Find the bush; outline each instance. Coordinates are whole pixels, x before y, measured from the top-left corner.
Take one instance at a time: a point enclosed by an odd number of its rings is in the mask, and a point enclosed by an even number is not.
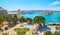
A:
[[[45,35],[60,35],[60,30],[59,32],[57,31],[53,32],[55,33],[51,33],[51,31],[48,31],[43,34]]]
[[[9,29],[7,28],[9,27],[5,27],[5,30]]]
[[[58,30],[60,30],[60,25],[58,26],[54,27]]]
[[[3,33],[3,35],[8,35],[8,33]]]
[[[60,35],[60,32],[57,32],[56,30],[56,32],[51,35]]]
[[[48,31],[43,34],[45,35],[52,35],[51,31]]]

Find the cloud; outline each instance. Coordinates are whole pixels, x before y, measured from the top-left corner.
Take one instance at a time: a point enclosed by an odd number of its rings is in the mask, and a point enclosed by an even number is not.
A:
[[[52,3],[49,5],[52,6],[60,4],[60,1],[56,1]]]

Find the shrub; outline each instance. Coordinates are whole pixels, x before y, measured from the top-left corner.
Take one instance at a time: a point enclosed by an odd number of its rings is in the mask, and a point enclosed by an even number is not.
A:
[[[5,27],[5,30],[9,29],[7,28],[9,27]]]
[[[45,35],[52,35],[51,31],[48,31],[43,34]]]
[[[8,35],[8,33],[3,33],[3,35]]]
[[[54,27],[58,30],[60,30],[60,25],[58,26]]]
[[[56,32],[51,35],[60,35],[60,32],[56,31]]]

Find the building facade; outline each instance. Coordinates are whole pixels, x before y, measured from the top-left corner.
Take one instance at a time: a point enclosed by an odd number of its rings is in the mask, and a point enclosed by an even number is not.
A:
[[[20,9],[17,10],[19,11],[8,11],[5,9],[1,7],[0,8],[0,14],[2,14],[4,16],[12,15],[12,17],[17,16],[17,18],[18,18],[22,17],[20,15]]]
[[[3,9],[5,8],[0,7],[0,14],[4,15],[5,16],[9,15],[8,14],[7,10]]]

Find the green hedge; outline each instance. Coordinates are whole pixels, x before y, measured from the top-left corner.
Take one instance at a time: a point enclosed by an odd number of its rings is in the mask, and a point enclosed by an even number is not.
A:
[[[13,30],[17,32],[17,35],[25,35],[26,33],[26,32],[30,30],[29,28],[16,28]]]

